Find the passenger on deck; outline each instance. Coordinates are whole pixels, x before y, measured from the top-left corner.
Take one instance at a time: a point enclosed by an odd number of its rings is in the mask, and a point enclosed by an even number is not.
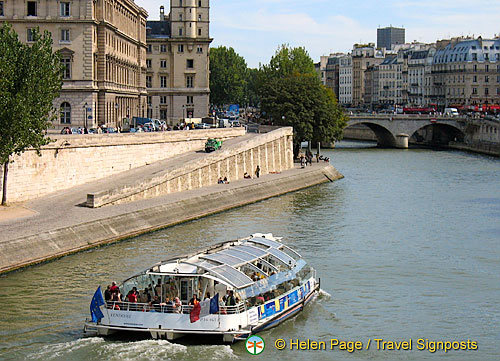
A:
[[[158,296],[155,295],[153,300],[150,304],[153,308],[153,310],[151,311],[160,312],[161,308],[160,304],[160,300]]]
[[[196,294],[193,294],[193,296],[189,301],[188,305],[193,306],[194,306],[199,303],[199,302],[198,298]]]
[[[255,281],[259,281],[260,278],[259,277],[256,272],[253,272],[252,276],[251,277],[252,281],[257,282]]]
[[[111,295],[110,286],[108,285],[104,293],[105,302],[106,301],[110,301],[111,299]]]
[[[236,306],[236,301],[234,297],[234,294],[232,290],[230,290],[226,300],[226,306]]]
[[[210,300],[211,296],[209,292],[208,293],[207,291],[206,296],[204,300],[207,301],[205,300]]]
[[[120,292],[119,288],[116,283],[116,281],[115,283],[113,280],[112,285],[110,288],[110,292],[113,293]]]
[[[161,278],[159,278],[158,281],[157,285],[155,287],[155,295],[161,297]]]
[[[168,296],[167,298],[166,296],[165,302],[160,305],[166,306],[164,308],[164,312],[167,313],[172,313],[173,311],[173,303]]]
[[[182,313],[182,304],[179,298],[177,297],[176,296],[174,300],[173,311],[175,313]]]
[[[133,303],[137,303],[138,299],[138,294],[136,289],[135,287],[130,291],[129,292],[127,296],[128,300],[128,302]]]

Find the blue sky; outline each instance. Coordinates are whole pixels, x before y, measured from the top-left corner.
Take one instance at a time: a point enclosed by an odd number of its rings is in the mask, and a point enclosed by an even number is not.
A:
[[[380,26],[404,26],[406,30],[406,41],[434,42],[435,40],[463,35],[482,35],[484,39],[500,33],[500,0],[382,0],[378,1],[370,0],[351,1],[347,0],[262,0],[246,1],[240,0],[211,0],[211,35],[214,39],[212,46],[226,45],[232,47],[245,58],[249,67],[258,67],[260,63],[268,63],[278,46],[285,43],[295,46],[304,46],[315,61],[319,61],[320,56],[339,51],[348,52],[354,43],[376,42],[376,29]],[[154,20],[159,18],[159,8],[162,4],[169,10],[169,2],[162,0],[134,0],[137,4],[145,8],[149,14],[149,19]]]

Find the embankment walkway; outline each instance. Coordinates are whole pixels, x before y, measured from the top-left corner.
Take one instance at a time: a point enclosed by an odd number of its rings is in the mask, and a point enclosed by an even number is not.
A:
[[[222,211],[326,182],[339,179],[343,176],[327,163],[316,163],[303,169],[297,167],[278,173],[263,175],[259,178],[245,179],[165,195],[148,199],[97,208],[89,208],[84,206],[87,194],[127,181],[132,182],[134,177],[143,178],[146,173],[153,174],[158,170],[177,166],[194,159],[207,156],[203,151],[185,153],[181,156],[90,183],[78,186],[0,211],[0,273],[9,271],[108,243],[117,241]],[[228,141],[224,147],[250,139],[256,135],[247,135],[241,138]]]

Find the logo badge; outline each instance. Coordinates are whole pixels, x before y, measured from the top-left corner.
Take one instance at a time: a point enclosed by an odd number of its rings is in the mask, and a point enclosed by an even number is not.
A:
[[[251,335],[246,341],[245,347],[248,352],[253,355],[257,355],[261,354],[264,350],[265,346],[265,342],[264,341],[261,337],[256,335]]]

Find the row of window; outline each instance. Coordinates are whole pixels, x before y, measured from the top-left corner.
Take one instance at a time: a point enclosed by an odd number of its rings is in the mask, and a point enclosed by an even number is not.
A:
[[[29,16],[38,16],[38,8],[37,1],[27,1],[26,11],[26,15]],[[60,2],[60,11],[59,15],[62,17],[70,17],[71,15],[71,3],[69,2]],[[4,11],[4,1],[0,1],[0,16],[5,16]]]
[[[179,15],[179,21],[183,21],[183,15],[181,12]],[[202,16],[200,13],[198,16],[198,21],[202,21]]]
[[[183,0],[179,0],[179,7],[183,7]],[[202,0],[198,0],[198,7],[202,7]]]
[[[186,62],[186,68],[189,69],[194,69],[194,59],[187,59]],[[164,69],[167,68],[167,60],[163,59],[161,60],[160,61],[160,68]],[[152,59],[146,59],[146,64],[147,68],[152,68]]]
[[[168,46],[168,49],[166,44],[161,44],[159,50],[160,48],[160,53],[167,53],[167,48],[169,52],[170,50],[171,52],[171,46]],[[178,47],[178,53],[183,53],[184,51],[184,44],[179,44]],[[198,54],[202,54],[203,52],[203,47],[202,45],[198,45],[197,48],[197,52]],[[147,47],[147,53],[152,53],[153,51],[153,46],[150,44],[148,44]]]
[[[178,31],[179,36],[183,36],[184,35],[183,28],[179,28]],[[202,29],[200,28],[198,28],[198,36],[202,37]],[[189,25],[191,28],[192,24],[192,23],[190,23]]]
[[[190,76],[186,76],[186,88],[194,88],[194,76],[188,75]],[[163,88],[167,88],[168,86],[168,77],[166,76],[160,76],[160,87]],[[152,88],[152,76],[146,76],[146,87],[148,88]]]
[[[187,96],[186,99],[186,104],[189,105],[195,104],[194,103],[194,96]],[[160,105],[164,105],[167,104],[167,96],[160,96]],[[152,105],[152,96],[148,96],[147,99],[147,103],[150,108]]]
[[[63,43],[70,43],[71,41],[70,33],[70,29],[61,29],[60,34],[60,42]],[[28,28],[26,38],[27,42],[33,42],[34,40],[34,28]]]

